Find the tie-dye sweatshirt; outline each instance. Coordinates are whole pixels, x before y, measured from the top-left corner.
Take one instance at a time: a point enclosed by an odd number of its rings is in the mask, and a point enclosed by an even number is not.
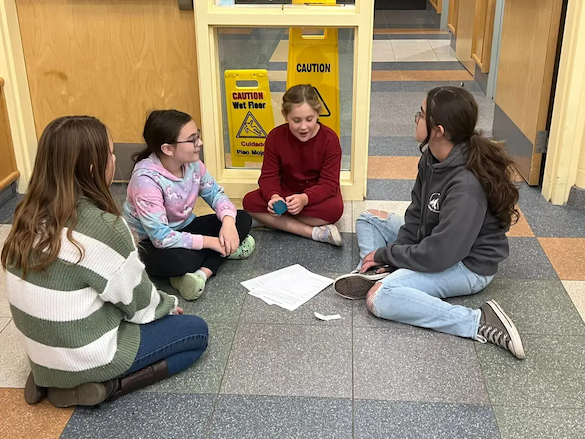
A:
[[[153,154],[136,164],[129,183],[126,200],[124,204],[124,215],[129,225],[140,240],[149,238],[156,248],[184,248],[198,250],[203,248],[203,236],[180,231],[192,222],[195,216],[192,212],[198,196],[201,196],[216,213],[220,221],[226,216],[236,217],[237,209],[207,170],[203,162],[199,161],[186,164],[183,168],[183,178],[179,178],[166,170],[157,156]]]

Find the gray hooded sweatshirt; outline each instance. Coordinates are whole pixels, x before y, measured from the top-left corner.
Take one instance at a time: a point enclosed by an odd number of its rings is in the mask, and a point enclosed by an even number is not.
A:
[[[461,261],[470,270],[480,275],[494,275],[500,262],[509,255],[509,247],[506,235],[508,228],[501,228],[500,222],[489,210],[485,191],[475,175],[466,168],[468,145],[462,144],[454,147],[446,159],[442,162],[437,161],[428,149],[423,153],[418,165],[418,174],[412,193],[412,201],[405,214],[405,224],[401,227],[396,241],[377,250],[374,258],[376,262],[420,272],[441,272]]]

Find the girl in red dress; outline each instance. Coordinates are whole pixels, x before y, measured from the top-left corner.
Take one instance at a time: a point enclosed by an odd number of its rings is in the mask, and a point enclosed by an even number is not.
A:
[[[266,226],[338,246],[342,246],[342,238],[335,224],[341,217],[343,212],[343,202],[340,189],[340,175],[342,152],[338,136],[332,129],[319,123],[318,118],[321,108],[321,102],[314,88],[307,83],[291,87],[284,95],[282,113],[287,123],[274,128],[266,139],[263,163],[259,182],[259,189],[247,194],[243,201],[243,207],[255,220]],[[287,212],[277,216],[272,205],[281,199],[287,206]]]

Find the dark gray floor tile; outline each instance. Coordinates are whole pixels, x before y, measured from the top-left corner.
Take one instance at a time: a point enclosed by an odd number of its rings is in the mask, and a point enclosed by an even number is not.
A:
[[[420,29],[421,25],[417,23],[387,23],[385,28],[392,29]]]
[[[65,428],[61,438],[136,438],[204,438],[206,434],[207,424],[211,415],[215,396],[207,395],[183,395],[134,393],[109,403],[103,404],[95,408],[77,408]]]
[[[268,66],[268,70],[273,71],[287,71],[287,62],[269,62]]]
[[[286,92],[286,81],[270,81],[269,85],[270,89],[270,92]]]
[[[25,196],[21,194],[15,194],[7,200],[4,203],[0,208],[0,224],[12,224],[14,212],[18,204]]]
[[[556,206],[546,200],[542,196],[540,187],[531,187],[524,183],[520,187],[520,196],[519,205],[522,211],[529,223],[534,233],[538,237],[585,237],[585,212],[568,206]]]
[[[381,70],[385,71],[388,70],[400,70],[400,69],[397,62],[372,62],[372,70]]]
[[[420,156],[419,144],[414,140],[413,136],[391,136],[379,137],[371,136],[369,140],[368,156]]]
[[[455,404],[425,403],[382,401],[356,400],[354,406],[355,439],[369,438],[388,439],[392,438],[401,439],[405,438],[414,439],[499,439],[498,429],[492,409],[486,406]]]
[[[243,272],[237,271],[230,273],[220,271],[219,275],[208,280],[204,293],[199,299],[192,301],[185,301],[179,294],[180,301],[179,305],[183,308],[185,313],[198,315],[207,321],[220,322],[237,322],[239,317],[247,290],[240,283],[250,277]]]
[[[404,91],[404,83],[400,81],[372,81],[371,86],[371,92],[399,92]]]
[[[350,399],[311,398],[299,397],[244,396],[228,395],[221,395],[214,415],[209,438],[267,439],[282,438],[325,438],[338,439],[352,438],[352,404]]]
[[[525,335],[522,339],[526,356],[525,360],[519,361],[508,352],[493,345],[476,344],[476,348],[488,390],[492,405],[578,409],[585,408],[585,351],[585,336],[559,336]]]
[[[476,295],[449,299],[450,303],[466,306],[476,309],[488,300],[496,300],[513,321],[521,335],[528,334],[557,335],[585,335],[585,325],[574,305],[560,281],[541,281],[502,279],[496,278],[484,291]]]
[[[221,390],[221,394],[242,394],[347,398],[352,396],[352,344],[351,329],[346,327],[320,326],[240,324],[232,350]]]
[[[414,135],[415,125],[414,119],[416,112],[420,110],[421,105],[426,96],[426,92],[371,92],[370,132],[370,136],[375,137],[382,137],[397,136],[406,137]]]
[[[463,88],[470,92],[482,93],[483,95],[483,92],[480,86],[474,81],[451,81],[451,85],[459,87],[463,84]]]
[[[522,439],[526,438],[535,439],[568,439],[581,438],[585,437],[585,410],[568,410],[541,408],[509,407],[497,406],[493,408],[495,413],[502,439]]]
[[[384,14],[378,13],[381,11],[376,11],[374,14],[374,24],[384,24],[386,23],[385,19]]]
[[[322,273],[343,273],[350,270],[352,241],[350,233],[342,233],[344,243],[342,247],[338,247],[328,244],[314,241],[278,231],[268,231],[263,238],[262,245],[265,250],[258,254],[255,267],[258,269],[272,271],[299,263],[308,269]]]
[[[374,34],[373,36],[373,40],[387,40],[391,39],[389,34]]]
[[[420,27],[427,28],[437,28],[436,23],[434,19],[428,16],[426,17],[417,18],[417,23],[422,26]]]
[[[411,201],[411,192],[414,185],[414,180],[394,180],[372,179],[367,179],[367,200],[383,200],[406,201]]]
[[[209,344],[207,350],[195,364],[184,371],[146,388],[144,392],[187,393],[205,393],[210,394],[219,392],[221,383],[225,370],[229,354],[236,331],[236,324],[231,325],[208,322],[209,330]]]
[[[294,324],[326,326],[351,326],[352,322],[352,303],[335,293],[331,285],[296,310],[292,312],[275,305],[268,305],[262,300],[248,294],[246,296],[241,316],[240,321],[244,323]],[[314,314],[316,312],[325,315],[339,314],[342,319],[327,321],[327,322],[317,319]],[[325,276],[334,279],[339,275],[337,274],[325,274]],[[264,274],[256,272],[249,278]],[[316,271],[314,271],[318,274],[323,274]]]
[[[404,81],[404,92],[424,92],[426,93],[432,89],[437,87],[448,86],[453,85],[448,81]]]
[[[488,400],[479,364],[475,353],[473,341],[431,331],[418,330],[415,334],[410,327],[400,328],[395,326],[390,329],[366,328],[354,328],[354,397],[360,399],[395,400],[429,402],[444,402],[478,404],[487,404]]]
[[[400,62],[389,62],[387,68],[380,70],[465,70],[465,67],[458,61],[440,61],[410,62]],[[373,70],[374,68],[374,64],[378,64],[373,62]]]
[[[559,279],[550,262],[536,238],[516,237],[509,237],[510,254],[509,257],[499,265],[498,275],[500,278],[541,280],[548,279]]]

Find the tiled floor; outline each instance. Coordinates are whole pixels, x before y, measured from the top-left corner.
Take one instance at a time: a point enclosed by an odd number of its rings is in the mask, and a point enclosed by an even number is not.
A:
[[[0,275],[0,438],[104,437],[181,438],[487,438],[585,438],[585,221],[583,212],[548,204],[536,189],[521,185],[521,220],[509,232],[511,252],[490,287],[475,296],[452,299],[453,303],[476,307],[490,298],[497,299],[515,320],[525,343],[527,359],[521,362],[497,347],[377,319],[366,310],[363,302],[346,301],[328,288],[295,312],[274,308],[247,294],[240,281],[298,262],[318,273],[333,278],[354,268],[359,254],[355,236],[355,220],[362,211],[373,208],[404,214],[416,173],[418,146],[412,138],[414,115],[430,86],[454,82],[474,89],[473,78],[455,61],[441,61],[443,43],[404,31],[380,35],[400,38],[375,41],[380,61],[373,65],[367,200],[345,203],[345,213],[339,224],[345,246],[337,248],[273,231],[253,230],[258,249],[248,261],[227,261],[218,276],[210,280],[204,296],[195,302],[180,301],[187,313],[200,315],[210,324],[210,347],[198,363],[185,372],[141,391],[94,409],[56,410],[46,402],[33,408],[24,404],[22,390],[29,368],[17,339],[6,298],[4,277]],[[428,62],[394,61],[402,36],[416,35],[411,46],[433,52],[436,59]],[[480,128],[491,132],[493,102],[474,91],[480,107]],[[18,197],[0,208],[0,244],[4,243]],[[284,61],[286,44],[275,44],[271,56],[275,64]],[[340,313],[342,319],[326,322],[314,319],[314,311],[325,314]],[[112,190],[119,203],[125,198],[125,185],[113,185]],[[270,70],[271,82],[285,82],[282,69]],[[194,211],[199,215],[211,213],[201,199]],[[174,292],[165,279],[155,279],[161,289]],[[385,27],[377,30],[393,32],[398,29]]]

